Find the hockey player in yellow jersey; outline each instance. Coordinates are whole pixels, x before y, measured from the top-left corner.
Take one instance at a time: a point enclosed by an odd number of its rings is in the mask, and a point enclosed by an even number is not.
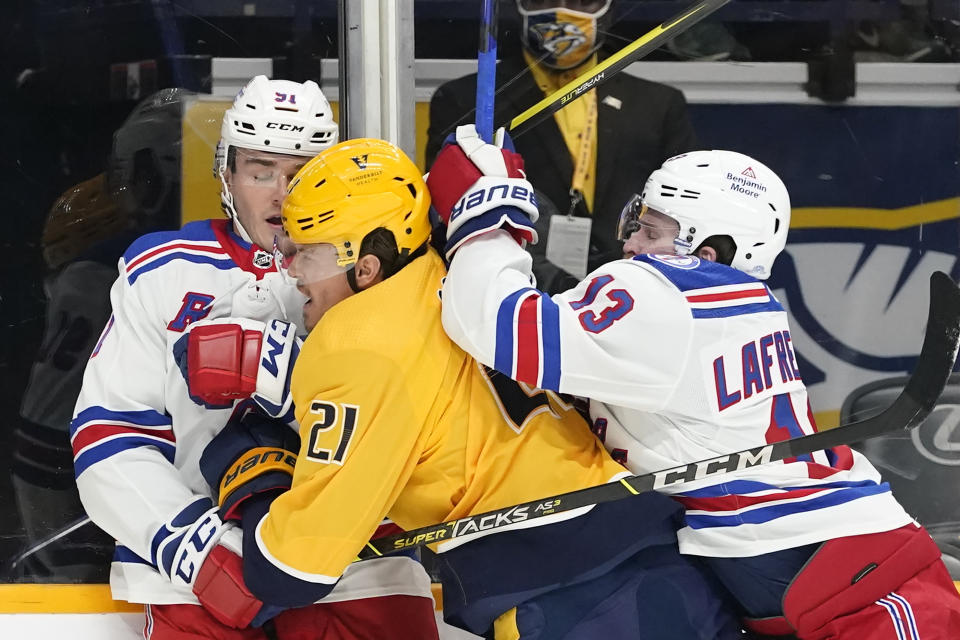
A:
[[[360,139],[338,144],[309,162],[294,178],[283,207],[284,228],[297,247],[286,268],[307,298],[303,322],[309,331],[289,380],[302,442],[290,489],[264,510],[255,534],[245,536],[243,552],[245,584],[264,602],[287,607],[305,605],[328,593],[386,515],[401,528],[410,529],[608,482],[625,474],[592,434],[579,414],[556,394],[522,386],[481,365],[455,345],[442,330],[439,291],[447,270],[430,243],[429,194],[419,171],[399,149],[384,141]],[[437,543],[446,620],[478,634],[494,629],[496,638],[595,638],[599,636],[684,639],[738,637],[735,624],[703,577],[676,550],[677,506],[663,495],[645,494],[626,500],[587,507],[511,527]],[[556,354],[544,349],[537,360],[546,368]]]

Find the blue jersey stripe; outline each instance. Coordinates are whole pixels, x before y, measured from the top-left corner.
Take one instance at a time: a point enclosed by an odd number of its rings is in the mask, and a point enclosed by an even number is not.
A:
[[[527,292],[537,290],[530,288],[524,288],[512,293],[501,302],[497,316],[494,368],[505,375],[512,377],[515,351],[514,346],[514,339],[515,331],[514,320],[516,307],[520,298]]]
[[[769,312],[780,312],[784,311],[782,305],[772,297],[768,302],[758,303],[753,303],[738,305],[705,309],[697,308],[691,308],[691,313],[695,319],[723,318],[741,315]]]
[[[128,423],[134,426],[146,426],[150,427],[165,426],[173,426],[171,417],[153,410],[129,411],[114,411],[98,406],[91,406],[80,412],[71,422],[71,437],[75,434],[76,429],[85,424],[92,421],[112,421]]]
[[[650,265],[666,277],[678,290],[685,292],[722,286],[754,284],[763,284],[758,279],[729,266],[695,258],[689,265],[677,266],[680,262],[671,265],[670,259],[662,259],[652,255],[636,255],[632,260]],[[770,293],[769,288],[765,287],[770,298],[767,302],[737,304],[737,300],[731,300],[729,305],[715,308],[691,308],[692,316],[697,319],[723,318],[756,313],[785,311],[782,306]]]
[[[134,435],[129,436],[121,436],[104,442],[88,449],[79,455],[74,462],[75,474],[78,478],[87,468],[112,456],[123,451],[141,447],[152,447],[156,449],[172,464],[174,461],[176,448],[174,444],[164,440]]]
[[[164,255],[136,269],[134,272],[127,276],[128,282],[132,285],[141,276],[174,260],[181,260],[198,264],[209,264],[221,270],[230,270],[237,267],[235,262],[229,258],[214,258],[210,256],[185,253],[179,251]]]
[[[113,562],[131,563],[149,566],[156,568],[156,566],[150,562],[142,558],[127,547],[117,544],[113,556]]]
[[[167,243],[178,241],[216,241],[217,239],[210,220],[202,220],[186,224],[180,230],[154,232],[142,236],[134,241],[124,254],[124,264],[130,264],[141,255]]]
[[[541,294],[541,314],[542,326],[541,337],[543,349],[543,368],[541,388],[558,391],[561,375],[561,347],[559,325],[559,309],[557,304],[545,294]]]
[[[686,525],[694,529],[702,529],[720,527],[732,527],[744,524],[761,524],[785,516],[828,508],[853,501],[861,498],[888,492],[890,485],[884,483],[877,485],[858,488],[842,489],[823,496],[807,500],[792,500],[735,514],[723,515],[685,514]]]
[[[685,291],[727,285],[758,283],[757,279],[745,273],[726,265],[690,257],[690,264],[685,266],[677,266],[681,261],[670,264],[670,260],[677,260],[677,256],[669,256],[661,259],[654,255],[643,254],[633,257],[634,261],[646,263],[656,269],[681,291]]]
[[[812,485],[784,487],[751,480],[737,480],[720,484],[675,494],[676,496],[701,498],[722,497],[732,495],[743,495],[763,491],[786,491],[810,489],[853,488],[876,486],[876,483],[870,480],[829,482]]]

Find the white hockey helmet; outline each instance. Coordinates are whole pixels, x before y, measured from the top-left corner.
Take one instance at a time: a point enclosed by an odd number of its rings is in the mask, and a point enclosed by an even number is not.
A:
[[[790,198],[784,183],[770,168],[749,156],[724,150],[690,152],[670,158],[648,178],[640,198],[643,204],[676,220],[680,227],[675,244],[678,254],[685,255],[695,251],[709,236],[729,235],[737,246],[730,266],[762,280],[769,278],[774,260],[785,246],[790,222]]]
[[[231,147],[302,156],[310,158],[338,142],[338,124],[333,120],[330,104],[316,83],[312,81],[301,83],[285,80],[272,80],[260,75],[250,80],[238,94],[233,104],[224,114],[214,164],[214,173],[221,181],[221,201],[227,215],[233,219],[236,232],[247,241],[251,239],[239,223],[231,194],[224,178]]]

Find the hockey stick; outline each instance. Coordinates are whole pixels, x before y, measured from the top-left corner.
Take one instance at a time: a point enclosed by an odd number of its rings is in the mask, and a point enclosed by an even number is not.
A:
[[[478,50],[478,66],[476,96],[476,110],[475,117],[477,130],[482,140],[488,143],[493,143],[494,111],[494,102],[496,75],[498,0],[483,0],[483,7],[480,28],[480,38]]]
[[[727,4],[731,0],[701,0],[690,8],[664,22],[591,69],[576,78],[512,119],[508,127],[512,137],[516,138],[590,89],[596,87],[612,77],[632,63],[676,36]],[[479,104],[479,79],[478,81],[478,108]]]
[[[39,540],[7,562],[0,573],[0,576],[7,576],[12,575],[19,565],[28,558],[38,553],[47,547],[84,526],[92,522],[89,516],[82,516],[56,531],[51,533]]]
[[[696,480],[720,475],[860,441],[893,431],[911,429],[921,423],[934,407],[950,376],[960,343],[960,288],[944,273],[935,271],[930,280],[931,297],[925,336],[915,369],[902,392],[886,410],[873,417],[829,430],[745,450],[643,475],[629,476],[614,482],[445,522],[370,541],[357,556],[364,559],[395,551],[447,540],[472,533],[485,532],[586,506],[615,500]]]

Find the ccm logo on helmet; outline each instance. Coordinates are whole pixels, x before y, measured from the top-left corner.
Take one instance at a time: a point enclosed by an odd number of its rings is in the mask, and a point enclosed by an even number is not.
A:
[[[285,123],[268,122],[266,125],[266,128],[271,129],[277,129],[283,131],[301,132],[304,130],[304,126]]]

